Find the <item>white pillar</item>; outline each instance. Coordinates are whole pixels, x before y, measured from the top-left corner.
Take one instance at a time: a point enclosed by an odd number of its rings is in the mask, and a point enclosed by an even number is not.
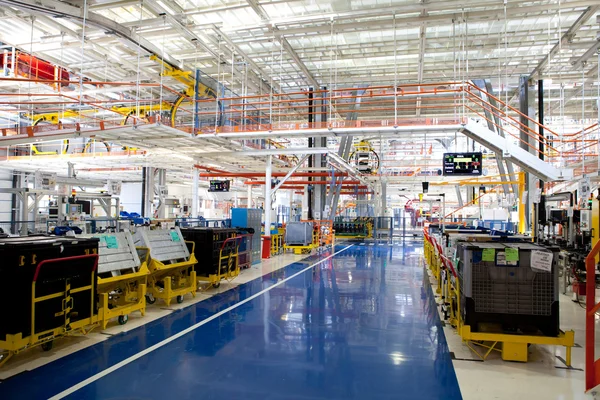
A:
[[[301,219],[303,220],[308,220],[309,202],[308,185],[305,185],[302,199],[301,208]]]
[[[265,236],[270,236],[271,224],[271,190],[272,168],[272,156],[268,154],[267,159],[266,171],[265,184],[265,199],[264,203],[265,221]]]
[[[247,190],[247,208],[252,208],[252,185],[248,185]]]
[[[295,189],[290,189],[289,192],[289,197],[290,195],[289,202],[289,214],[288,221],[286,221],[286,223],[291,221],[292,213],[293,200],[295,192]]]
[[[192,200],[192,218],[196,218],[198,217],[199,207],[199,173],[195,168],[193,171],[193,177]]]

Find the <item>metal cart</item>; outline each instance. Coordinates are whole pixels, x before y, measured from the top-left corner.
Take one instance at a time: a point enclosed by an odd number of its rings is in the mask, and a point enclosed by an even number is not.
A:
[[[97,320],[96,309],[96,271],[98,263],[98,254],[93,254],[43,260],[37,264],[31,283],[28,319],[18,333],[6,333],[0,343],[0,366],[4,365],[13,355],[30,348],[40,345],[44,351],[52,350],[53,342],[56,338],[77,333],[87,334],[95,325]],[[73,312],[76,297],[79,303],[89,304],[89,309],[84,310],[76,316]],[[17,318],[7,321],[2,321],[6,329],[11,324],[18,324],[23,318]]]
[[[196,272],[193,267],[197,262],[194,252],[194,243],[184,241],[179,227],[168,229],[159,229],[155,230],[141,229],[136,232],[136,246],[149,248],[150,256],[148,284],[146,298],[147,304],[153,304],[157,298],[163,299],[168,307],[174,297],[179,304],[183,302],[184,295],[189,293],[195,298],[197,286]],[[188,251],[188,243],[193,251]]]
[[[111,318],[118,318],[118,323],[122,325],[127,324],[129,314],[136,311],[140,311],[141,315],[145,315],[146,302],[145,298],[149,271],[147,266],[150,254],[148,249],[141,248],[140,251],[144,253],[144,260],[141,261],[130,232],[120,232],[93,236],[99,238],[99,257],[97,289],[98,293],[98,319],[104,330]]]
[[[239,248],[242,237],[236,236],[237,237],[228,238],[224,240],[219,251],[218,266],[215,273],[207,276],[198,276],[199,281],[207,282],[215,288],[219,287],[222,279],[232,279],[238,276],[240,272],[239,257]]]

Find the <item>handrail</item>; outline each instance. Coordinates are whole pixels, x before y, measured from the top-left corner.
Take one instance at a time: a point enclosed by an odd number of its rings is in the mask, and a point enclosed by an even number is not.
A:
[[[487,94],[488,98],[492,98],[500,104],[505,106],[510,109],[514,112],[531,122],[556,136],[560,136],[557,133],[535,120],[511,106],[506,103],[497,97],[480,88],[476,86],[471,82],[467,82],[467,85],[481,92]]]
[[[596,313],[600,305],[596,300],[596,258],[600,252],[600,240],[593,247],[585,260],[586,270],[586,308],[585,329],[586,333],[585,342],[585,377],[586,391],[590,391],[600,384],[600,360],[596,360],[595,355]]]

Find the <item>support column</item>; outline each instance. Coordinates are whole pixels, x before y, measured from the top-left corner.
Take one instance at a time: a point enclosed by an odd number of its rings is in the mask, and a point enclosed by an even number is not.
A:
[[[272,155],[268,155],[267,158],[266,172],[265,181],[265,199],[264,203],[265,221],[265,236],[270,236],[271,216],[271,190],[272,168]]]
[[[29,213],[29,206],[28,202],[29,196],[27,191],[23,189],[21,197],[22,202],[21,217],[21,227],[20,236],[27,236],[28,234],[28,222],[27,224]]]
[[[386,216],[387,206],[387,183],[382,181],[381,186],[381,216]]]
[[[520,116],[520,140],[521,138],[520,147],[529,152],[531,151],[530,147],[526,144],[530,144],[530,137],[523,131],[524,127],[529,127],[529,120],[524,116],[529,116],[529,80],[528,76],[521,76],[519,80],[519,110],[523,115]],[[532,201],[528,200],[525,206],[525,214],[526,222],[525,220],[526,227],[531,226],[531,220],[530,216],[532,208]],[[530,193],[533,193],[534,188],[531,183],[530,174],[526,172],[525,177],[525,186]],[[532,200],[533,196],[527,196]]]
[[[248,185],[247,190],[247,208],[252,208],[252,185]]]
[[[159,205],[157,209],[158,218],[167,218],[168,216],[165,212],[165,200],[164,195],[162,190],[166,185],[166,169],[158,169],[158,185],[157,189],[159,200]]]
[[[305,220],[309,219],[309,215],[310,201],[309,194],[308,185],[304,185],[304,190],[302,198],[301,211],[301,220]]]
[[[193,174],[192,200],[192,218],[196,218],[198,217],[199,207],[198,208],[199,202],[199,173],[198,171],[194,169]]]
[[[153,217],[152,212],[152,205],[154,198],[154,168],[150,167],[143,167],[143,184],[142,207],[142,217],[149,218]]]

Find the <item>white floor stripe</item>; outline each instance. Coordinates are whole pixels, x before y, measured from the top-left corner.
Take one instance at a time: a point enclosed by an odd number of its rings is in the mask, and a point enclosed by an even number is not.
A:
[[[187,334],[209,322],[230,311],[258,297],[276,287],[318,265],[353,246],[352,244],[311,265],[283,280],[278,282],[267,288],[227,308],[192,326],[124,360],[88,378],[48,399],[50,400],[61,399],[92,383],[105,376],[148,354]]]

